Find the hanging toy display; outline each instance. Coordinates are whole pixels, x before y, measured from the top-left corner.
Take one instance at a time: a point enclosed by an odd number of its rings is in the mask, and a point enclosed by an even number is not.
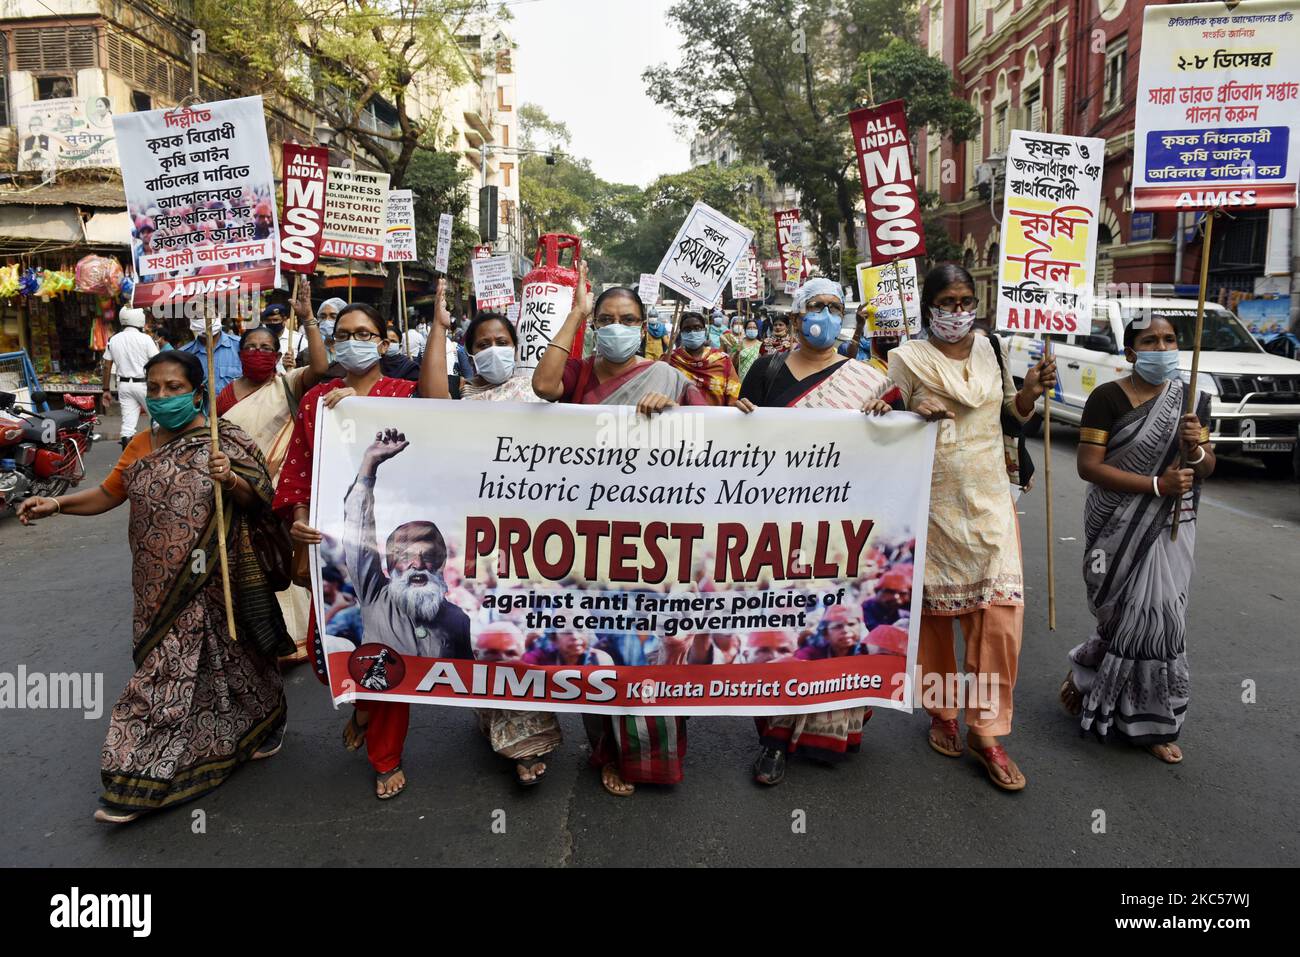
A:
[[[19,292],[24,296],[30,297],[37,295],[40,286],[42,270],[33,267],[29,267],[21,273],[19,280]]]
[[[123,276],[120,285],[119,296],[122,301],[128,304],[132,302],[134,286],[134,280],[129,276]]]
[[[72,270],[44,270],[38,285],[37,294],[40,298],[47,300],[71,292],[75,291],[75,276]]]
[[[10,300],[20,292],[20,279],[18,263],[8,264],[0,267],[0,299]]]
[[[75,283],[76,291],[88,294],[114,296],[119,292],[124,278],[122,265],[114,258],[90,254],[78,261],[75,267]]]
[[[108,339],[111,334],[109,323],[116,317],[116,307],[112,296],[101,295],[96,298],[97,313],[91,325],[89,345],[90,349],[97,352],[102,352],[106,349]]]

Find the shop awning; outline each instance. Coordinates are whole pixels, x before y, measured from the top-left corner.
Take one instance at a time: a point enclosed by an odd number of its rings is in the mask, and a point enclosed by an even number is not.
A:
[[[125,199],[120,182],[50,183],[34,188],[0,189],[0,239],[37,243],[102,246],[128,246],[130,226]]]

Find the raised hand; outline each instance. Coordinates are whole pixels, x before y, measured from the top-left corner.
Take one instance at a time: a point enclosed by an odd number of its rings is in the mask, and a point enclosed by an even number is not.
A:
[[[436,289],[435,324],[439,326],[446,332],[450,332],[452,325],[452,320],[446,304],[446,278],[438,278]]]
[[[310,320],[312,316],[310,285],[305,281],[299,281],[297,285],[297,290],[293,302],[294,314],[300,322]]]
[[[578,272],[578,279],[574,294],[573,304],[571,312],[579,315],[584,321],[590,318],[594,309],[594,300],[588,279],[588,268],[586,260],[578,260],[577,266]]]
[[[403,433],[395,429],[386,429],[376,434],[375,440],[367,449],[364,455],[361,470],[363,474],[373,476],[376,472],[379,465],[403,451],[409,444]]]

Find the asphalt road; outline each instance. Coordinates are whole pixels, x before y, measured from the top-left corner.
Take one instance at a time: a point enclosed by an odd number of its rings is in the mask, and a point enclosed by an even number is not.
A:
[[[1028,600],[1013,735],[1004,741],[1030,781],[1019,796],[996,791],[973,759],[947,760],[927,748],[925,715],[878,711],[864,734],[863,753],[835,770],[793,760],[782,786],[762,790],[748,780],[756,738],[748,718],[692,718],[685,784],[674,788],[641,787],[631,799],[609,797],[586,764],[585,739],[577,716],[563,716],[566,740],[542,786],[524,792],[512,782],[510,766],[490,753],[467,710],[416,707],[404,762],[411,784],[393,803],[376,802],[369,765],[338,742],[344,718],[305,667],[287,677],[291,719],[285,749],[274,759],[245,767],[215,792],[189,805],[116,829],[93,823],[100,749],[107,721],[68,711],[0,710],[0,865],[416,865],[1061,865],[1116,866],[1297,865],[1300,861],[1297,815],[1297,639],[1300,635],[1300,484],[1269,479],[1250,465],[1225,463],[1206,491],[1200,522],[1188,644],[1193,683],[1180,767],[1165,766],[1144,752],[1083,737],[1055,703],[1068,649],[1090,631],[1080,574],[1083,486],[1074,473],[1075,431],[1057,428],[1055,470],[1058,628],[1047,630],[1043,493],[1039,487],[1021,503]],[[106,709],[131,674],[129,562],[124,508],[96,518],[57,517],[30,529],[0,518],[0,671],[103,672]],[[106,474],[118,447],[106,440],[89,457],[92,480]],[[204,812],[206,833],[194,833],[194,811]],[[1256,701],[1243,703],[1245,681],[1255,682]]]

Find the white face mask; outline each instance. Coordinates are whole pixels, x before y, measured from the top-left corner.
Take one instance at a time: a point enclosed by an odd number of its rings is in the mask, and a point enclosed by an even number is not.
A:
[[[207,325],[208,320],[201,316],[191,318],[189,324],[190,331],[197,336],[202,336],[206,335]],[[221,321],[214,317],[211,319],[212,331],[215,338],[220,337],[222,331]]]
[[[513,346],[493,346],[482,349],[473,356],[476,372],[492,385],[498,385],[509,379],[512,375],[515,362],[515,352]]]
[[[930,322],[930,331],[936,338],[949,343],[959,342],[967,336],[973,327],[976,316],[975,311],[956,313],[945,313],[937,309],[932,311]]]

